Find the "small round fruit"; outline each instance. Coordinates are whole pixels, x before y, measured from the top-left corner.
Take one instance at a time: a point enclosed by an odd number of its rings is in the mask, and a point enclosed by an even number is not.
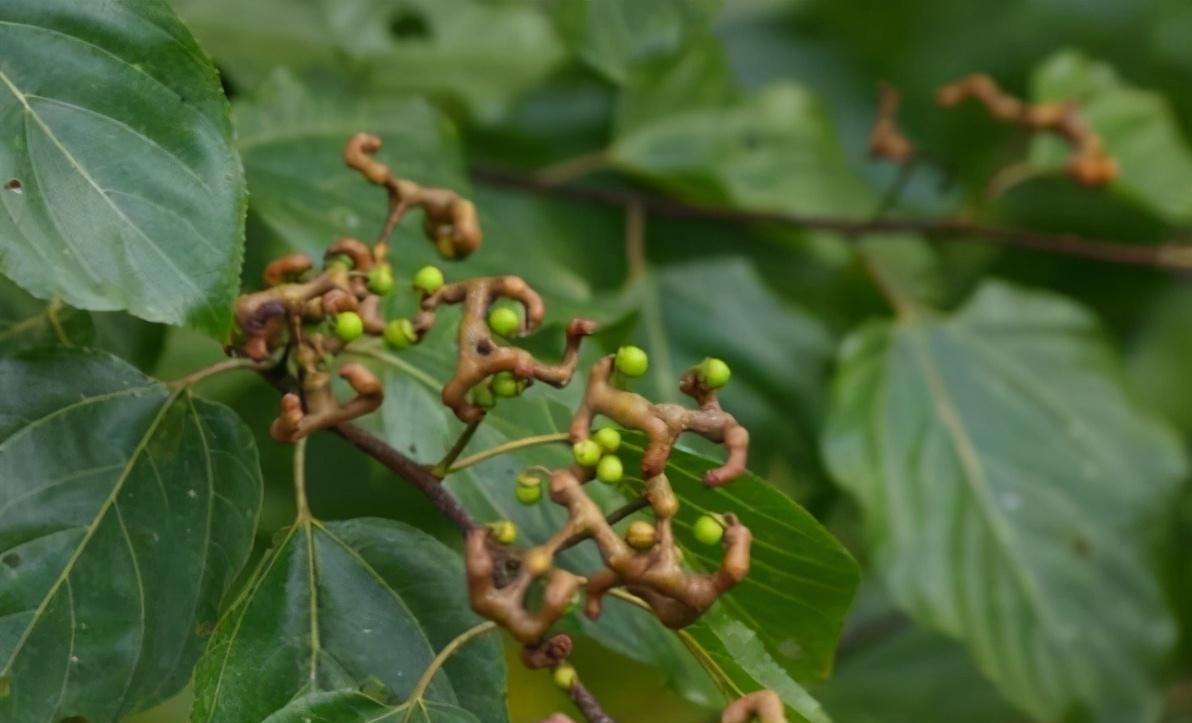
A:
[[[610,484],[614,484],[620,481],[623,475],[623,465],[618,456],[611,455],[605,455],[598,461],[596,473],[597,478],[606,483]]]
[[[368,277],[368,287],[373,293],[384,296],[388,294],[393,289],[394,283],[394,279],[391,266],[387,263],[383,263],[373,267],[369,272]]]
[[[601,461],[602,449],[599,444],[589,438],[573,444],[573,453],[575,461],[582,466],[587,467],[595,467]]]
[[[345,342],[349,342],[361,336],[364,330],[363,321],[359,315],[354,312],[348,311],[337,314],[335,318],[335,332],[337,336]]]
[[[603,449],[605,452],[612,453],[616,452],[621,442],[621,434],[617,429],[610,427],[603,427],[595,432],[592,437]]]
[[[708,388],[715,389],[725,386],[729,381],[731,377],[731,371],[728,365],[722,359],[710,357],[702,361],[697,368],[697,373],[702,381]]]
[[[445,282],[443,274],[441,270],[434,266],[428,265],[418,270],[414,277],[413,284],[414,288],[427,294],[433,294],[443,286]]]
[[[696,539],[701,543],[707,545],[717,545],[721,540],[724,533],[724,527],[720,522],[710,515],[703,515],[697,519],[693,527],[693,533]]]
[[[521,326],[521,321],[519,316],[515,310],[508,307],[497,307],[492,309],[488,316],[488,323],[491,330],[499,336],[508,337],[512,336]]]
[[[493,376],[491,383],[493,393],[498,397],[510,398],[518,396],[521,392],[521,385],[518,379],[510,372],[506,371],[502,371]]]
[[[516,485],[523,487],[541,487],[543,479],[538,475],[528,471],[524,471],[516,478]]]
[[[417,335],[412,323],[409,319],[402,319],[391,320],[385,327],[384,332],[384,338],[387,344],[396,349],[403,349],[414,343],[417,339]]]
[[[639,377],[645,374],[648,369],[648,357],[645,351],[636,346],[629,345],[620,347],[616,353],[615,364],[617,371],[628,377]]]
[[[532,506],[541,500],[543,493],[541,485],[533,486],[524,486],[519,484],[515,488],[515,498],[522,504],[528,506]]]
[[[555,667],[553,673],[553,680],[556,686],[565,691],[570,691],[577,681],[578,677],[577,672],[573,666],[568,663],[564,662]]]
[[[654,545],[656,540],[656,530],[654,526],[648,522],[641,520],[636,520],[630,524],[625,533],[625,539],[628,544],[635,549],[640,550],[644,550],[648,549]]]
[[[546,574],[551,568],[553,561],[551,553],[543,547],[539,546],[527,550],[522,559],[522,563],[525,570],[533,576],[537,577]]]
[[[496,402],[494,395],[487,385],[480,385],[472,389],[470,394],[471,402],[475,405],[484,409],[491,409],[495,406]]]
[[[509,520],[500,520],[489,525],[490,530],[492,535],[495,540],[503,544],[512,544],[516,541],[518,532],[515,524]]]
[[[333,256],[325,261],[325,268],[329,268],[334,265],[349,270],[353,269],[355,265],[352,257],[347,254],[341,253]]]

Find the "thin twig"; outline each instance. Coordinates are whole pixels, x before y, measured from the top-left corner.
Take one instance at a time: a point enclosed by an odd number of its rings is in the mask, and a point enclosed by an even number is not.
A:
[[[605,519],[609,525],[613,525],[636,512],[650,505],[645,498],[639,498],[625,504],[609,513]],[[572,536],[562,543],[557,550],[557,553],[570,548],[590,538],[590,532],[584,532]]]
[[[192,386],[210,377],[234,370],[243,369],[261,371],[269,369],[279,363],[274,359],[267,359],[260,362],[247,358],[229,358],[198,370],[186,376],[168,383],[167,388],[172,389],[178,389]]]
[[[452,474],[498,456],[523,448],[545,444],[564,442],[568,441],[569,437],[567,433],[549,433],[551,434],[536,435],[513,440],[463,458],[450,467],[445,476]]]
[[[575,181],[602,170],[608,166],[608,157],[607,152],[603,150],[585,154],[550,165],[540,170],[535,174],[535,178],[542,183],[550,185],[559,185]]]
[[[293,481],[297,511],[296,521],[301,522],[312,519],[306,491],[305,456],[307,438],[303,437],[294,444],[293,469]]]
[[[553,185],[526,174],[495,168],[481,167],[472,169],[472,177],[483,183],[572,200],[622,207],[635,203],[641,203],[649,213],[676,218],[701,219],[729,223],[773,223],[806,229],[833,232],[849,237],[914,232],[936,237],[960,238],[1114,263],[1158,268],[1166,271],[1183,272],[1192,270],[1192,245],[1171,243],[1145,246],[1109,240],[1093,239],[1074,234],[1057,234],[1021,229],[984,225],[957,219],[913,218],[850,219],[779,212],[749,211],[693,205],[656,195],[633,191],[575,185]]]
[[[615,723],[614,719],[606,713],[600,703],[578,678],[571,686],[568,692],[573,702],[588,723]]]
[[[431,471],[432,475],[439,479],[443,479],[451,470],[453,464],[469,443],[484,419],[483,417],[467,424],[451,448],[439,462],[435,464]]]
[[[435,657],[429,664],[417,682],[415,687],[406,702],[420,701],[435,675],[451,655],[462,646],[468,642],[484,634],[497,629],[497,624],[491,620],[476,625],[460,634],[450,641]]]

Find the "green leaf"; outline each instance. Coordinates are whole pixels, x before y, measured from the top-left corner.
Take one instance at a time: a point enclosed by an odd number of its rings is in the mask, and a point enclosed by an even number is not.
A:
[[[425,94],[462,108],[484,124],[498,119],[515,98],[542,82],[563,60],[564,52],[544,12],[527,4],[479,2],[475,0],[260,0],[248,3],[238,0],[178,0],[175,5],[216,59],[244,89],[253,89],[278,66],[287,66],[322,83],[337,85],[356,93]]]
[[[217,620],[219,602],[247,559],[260,505],[261,483],[255,447],[248,429],[226,408],[198,400],[183,391],[172,392],[120,361],[102,354],[69,351],[0,360],[0,563],[0,676],[7,694],[0,698],[0,719],[22,723],[78,717],[107,722],[172,695],[188,681],[193,664]]]
[[[722,43],[713,38],[705,38],[692,43],[680,54],[643,66],[635,72],[618,97],[615,115],[615,131],[619,137],[639,127],[677,113],[727,107],[737,100],[739,93]]]
[[[875,564],[897,604],[922,624],[964,641],[978,665],[1010,700],[1040,719],[1055,720],[1081,714],[1099,721],[1151,720],[1159,701],[1152,674],[1174,637],[1173,623],[1151,568],[1149,551],[1186,467],[1180,447],[1168,430],[1143,416],[1123,393],[1119,369],[1097,336],[1095,322],[1085,310],[1060,298],[989,282],[961,312],[947,318],[918,317],[866,327],[845,343],[833,392],[833,410],[823,444],[832,472],[864,507]]]
[[[333,94],[317,94],[287,72],[278,71],[254,95],[235,104],[234,115],[240,149],[252,190],[251,211],[280,242],[263,250],[269,255],[296,250],[318,255],[338,236],[352,236],[371,242],[383,226],[387,211],[386,191],[372,185],[342,162],[344,144],[353,133],[364,131],[380,136],[385,144],[377,157],[403,176],[426,185],[442,185],[465,193],[468,188],[454,126],[427,103],[417,99],[343,98]],[[410,220],[399,227],[394,238],[394,251],[401,262],[411,256],[422,263],[436,259],[431,243],[423,237],[420,225]]]
[[[0,270],[39,298],[60,297],[72,306],[95,310],[125,310],[151,321],[193,325],[219,337],[229,329],[243,251],[244,183],[217,74],[189,34],[162,1],[150,0],[80,3],[69,0],[13,0],[0,10],[0,138]]]
[[[384,721],[418,721],[422,723],[480,723],[482,719],[459,707],[443,703],[429,702],[391,706],[355,691],[338,691],[327,693],[314,693],[295,700],[284,709],[270,716],[262,723],[380,723]]]
[[[566,41],[585,62],[613,81],[622,84],[627,81],[635,65],[673,53],[690,39],[705,34],[723,4],[723,0],[654,0],[647,2],[632,0],[558,0],[552,5],[556,24]]]
[[[275,535],[277,542],[247,588],[221,622],[196,672],[196,703],[191,719],[197,723],[239,722],[269,719],[300,695],[375,685],[394,700],[405,700],[436,653],[459,634],[480,621],[467,604],[463,567],[457,555],[423,532],[397,522],[377,518],[328,523],[305,519]],[[496,637],[472,641],[448,659],[425,692],[424,700],[462,707],[487,720],[504,720],[504,664]]]
[[[4,277],[0,277],[0,354],[8,355],[24,351],[62,346],[88,345],[95,337],[94,325],[89,315],[54,301],[47,303],[32,297]]]
[[[1081,115],[1102,138],[1109,153],[1118,163],[1119,175],[1111,187],[1171,222],[1185,222],[1192,219],[1192,198],[1185,191],[1192,183],[1192,151],[1181,131],[1178,120],[1167,99],[1159,92],[1141,89],[1121,79],[1112,67],[1073,51],[1064,51],[1053,56],[1036,70],[1033,80],[1033,95],[1036,101],[1072,101],[1079,105]],[[1032,147],[1032,161],[1044,167],[1059,168],[1068,154],[1063,145],[1054,138],[1039,138]]]
[[[663,116],[618,137],[610,152],[610,159],[618,169],[644,178],[686,198],[757,210],[780,210],[812,214],[849,214],[872,213],[873,205],[869,192],[851,170],[841,149],[835,131],[819,101],[803,87],[792,83],[775,83],[731,106],[690,110]]]

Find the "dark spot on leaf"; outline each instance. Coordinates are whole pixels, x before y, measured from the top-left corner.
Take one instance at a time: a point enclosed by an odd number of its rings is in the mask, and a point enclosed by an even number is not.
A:
[[[396,14],[390,19],[388,27],[391,36],[399,40],[415,38],[422,39],[429,38],[431,34],[429,26],[424,17],[413,11],[404,11]]]
[[[1091,548],[1089,542],[1083,538],[1077,538],[1072,541],[1072,547],[1075,554],[1081,558],[1088,558],[1091,553]]]
[[[17,178],[13,178],[8,181],[3,185],[5,190],[13,191],[18,193],[22,192],[23,185],[21,181]]]
[[[21,559],[17,553],[10,553],[1,558],[0,559],[2,563],[10,568],[15,568],[19,566],[21,562]]]

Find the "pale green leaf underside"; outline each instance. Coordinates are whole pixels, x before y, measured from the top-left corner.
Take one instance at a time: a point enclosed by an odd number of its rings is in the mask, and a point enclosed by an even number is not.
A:
[[[965,641],[979,666],[1012,701],[1041,719],[1056,720],[1080,710],[1099,721],[1148,720],[1158,702],[1150,674],[1173,639],[1173,625],[1148,562],[1148,544],[1186,467],[1180,448],[1170,432],[1142,416],[1124,395],[1116,368],[1096,336],[1095,324],[1086,312],[1063,299],[990,283],[957,315],[870,326],[847,342],[834,388],[834,406],[824,446],[833,474],[864,506],[876,564],[898,605],[925,624]]]
[[[125,310],[151,321],[194,325],[218,336],[227,330],[242,257],[243,180],[223,99],[214,71],[183,26],[159,0],[123,0],[103,3],[66,0],[13,0],[0,7],[0,203],[0,270],[39,298],[59,296],[75,307],[98,310]]]
[[[0,359],[0,600],[0,671],[9,695],[0,699],[0,719],[17,723],[50,723],[78,715],[96,723],[111,720],[175,693],[188,680],[192,666],[217,619],[220,601],[247,558],[260,504],[261,484],[255,444],[240,420],[223,407],[174,393],[114,358],[84,351]]]
[[[223,619],[196,672],[196,703],[191,719],[196,723],[231,723],[270,719],[300,695],[379,685],[391,701],[405,700],[436,653],[455,637],[479,621],[467,605],[462,564],[457,555],[427,535],[400,523],[375,518],[331,523],[304,521],[284,531],[245,592]],[[504,664],[495,637],[473,641],[449,659],[427,688],[423,699],[473,711],[487,721],[504,721]]]

